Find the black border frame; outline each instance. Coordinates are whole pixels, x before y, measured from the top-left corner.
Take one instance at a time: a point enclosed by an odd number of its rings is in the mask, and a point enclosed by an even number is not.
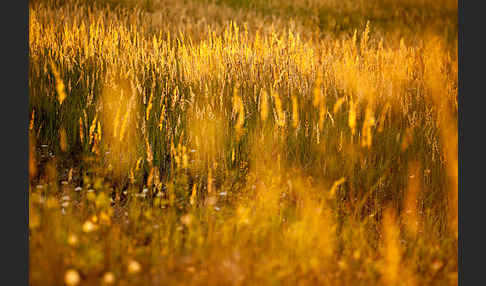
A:
[[[2,66],[2,105],[3,109],[0,115],[0,120],[3,124],[3,134],[2,147],[3,179],[7,179],[8,184],[2,186],[1,192],[3,196],[0,200],[0,213],[1,221],[4,222],[2,234],[2,248],[4,267],[2,267],[1,284],[6,285],[29,285],[29,258],[28,197],[28,125],[29,121],[28,106],[29,102],[28,97],[28,55],[29,49],[28,44],[29,0],[5,2],[0,21],[2,44],[1,60]]]
[[[4,186],[1,194],[8,195],[0,200],[4,207],[0,208],[3,220],[7,223],[3,229],[2,239],[6,240],[2,245],[7,254],[2,260],[8,265],[2,268],[7,275],[1,278],[4,285],[29,285],[28,173],[28,68],[28,6],[29,0],[22,1],[7,1],[1,18],[2,36],[3,61],[2,82],[4,109],[0,116],[7,134],[3,139],[4,165],[7,169],[2,173],[8,177],[8,187]],[[479,196],[483,193],[481,177],[483,172],[481,167],[483,144],[479,139],[482,133],[483,111],[484,106],[479,103],[484,87],[484,56],[486,45],[482,44],[484,10],[480,8],[481,1],[468,1],[468,10],[464,6],[465,0],[458,0],[458,82],[458,97],[459,113],[458,117],[459,177],[459,234],[458,249],[459,285],[482,285],[473,280],[484,280],[482,267],[485,257],[481,248],[486,238],[481,233],[484,202]],[[468,46],[468,61],[464,61],[464,34],[466,21],[468,23],[468,33],[477,40]],[[468,136],[465,135],[465,129],[469,129]],[[464,257],[467,257],[468,263],[464,264]],[[465,251],[466,241],[469,251]],[[464,85],[465,77],[468,84]]]

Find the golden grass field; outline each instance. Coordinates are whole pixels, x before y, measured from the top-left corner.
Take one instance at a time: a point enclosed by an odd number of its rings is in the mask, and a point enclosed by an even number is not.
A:
[[[218,0],[124,0],[31,0],[29,6],[29,246],[29,278],[32,285],[457,285],[458,207],[457,100],[457,2],[424,0]]]

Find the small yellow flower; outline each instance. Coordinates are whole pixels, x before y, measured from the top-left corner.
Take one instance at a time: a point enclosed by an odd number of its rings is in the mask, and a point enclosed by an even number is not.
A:
[[[79,284],[80,282],[80,276],[77,270],[71,269],[70,269],[66,271],[65,276],[65,281],[66,285],[70,286],[74,286]]]
[[[443,265],[443,263],[441,261],[437,260],[435,261],[431,264],[431,268],[436,271],[440,269]]]
[[[97,225],[92,222],[89,220],[88,220],[83,224],[82,228],[83,232],[88,233],[95,231],[97,229]]]
[[[114,284],[115,280],[115,275],[111,272],[106,272],[103,277],[102,280],[104,284]]]
[[[141,267],[140,263],[135,260],[130,260],[130,262],[128,264],[128,273],[132,274],[136,274],[140,272],[141,271]]]
[[[72,246],[76,246],[78,242],[78,237],[74,234],[70,234],[68,237],[68,244]]]

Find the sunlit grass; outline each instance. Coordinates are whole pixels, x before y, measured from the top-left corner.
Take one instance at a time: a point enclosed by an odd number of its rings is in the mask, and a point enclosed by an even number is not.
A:
[[[442,8],[432,9],[428,1],[369,1],[218,1],[148,1],[141,4],[130,1],[42,1],[30,2],[29,43],[30,136],[29,175],[30,282],[34,285],[174,285],[322,285],[457,285],[457,51],[450,36],[454,9],[446,0]],[[325,9],[334,9],[337,15],[352,14],[359,18],[359,24],[337,16],[332,29],[321,21]],[[408,17],[430,21],[431,30],[407,32]],[[390,6],[407,11],[388,19],[386,25],[367,16],[393,12]],[[436,14],[449,15],[438,22],[429,19]],[[447,34],[439,28],[444,21]]]

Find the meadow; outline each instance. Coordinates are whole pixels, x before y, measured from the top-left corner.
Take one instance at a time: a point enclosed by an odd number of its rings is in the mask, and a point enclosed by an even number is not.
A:
[[[29,6],[29,285],[457,285],[458,210],[457,95],[457,1],[405,0],[267,0],[31,0]]]

